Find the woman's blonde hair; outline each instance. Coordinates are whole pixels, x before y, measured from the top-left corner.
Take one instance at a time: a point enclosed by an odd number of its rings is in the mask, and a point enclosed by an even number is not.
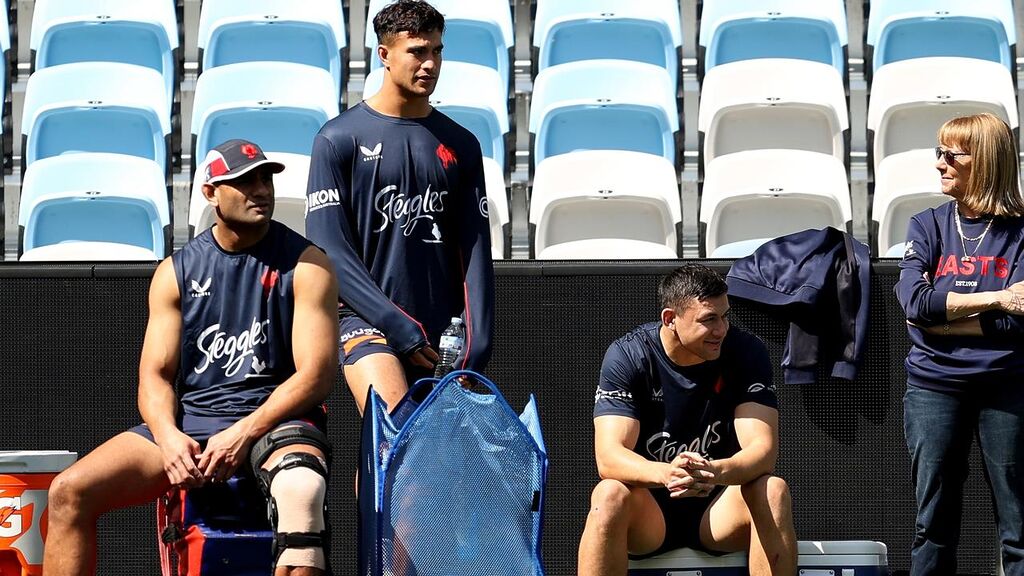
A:
[[[943,124],[938,131],[939,144],[958,147],[971,156],[971,172],[961,201],[969,208],[982,214],[1004,217],[1024,215],[1024,200],[1019,189],[1019,159],[1012,131],[1004,121],[989,113],[953,118]]]

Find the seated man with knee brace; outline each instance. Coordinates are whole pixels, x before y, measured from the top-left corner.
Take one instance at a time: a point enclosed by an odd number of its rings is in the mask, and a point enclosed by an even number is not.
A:
[[[57,477],[50,488],[49,529],[43,572],[49,576],[89,574],[95,571],[97,517],[109,510],[153,501],[173,486],[192,488],[226,481],[249,462],[271,504],[277,576],[325,574],[327,567],[328,532],[324,506],[329,452],[323,404],[335,381],[337,366],[336,282],[329,259],[317,247],[271,218],[274,206],[273,174],[283,171],[284,165],[268,160],[260,148],[251,142],[231,139],[209,153],[202,192],[216,213],[216,224],[158,265],[149,290],[149,317],[140,361],[138,403],[144,423],[107,441]],[[178,380],[180,399],[174,390]]]
[[[586,576],[626,575],[629,555],[652,555],[684,546],[715,553],[748,550],[751,575],[796,574],[797,545],[787,484],[772,474],[778,451],[778,411],[767,348],[757,337],[729,326],[727,286],[720,274],[702,265],[686,264],[662,279],[658,289],[661,321],[644,324],[612,343],[605,356],[595,399],[595,452],[601,481],[593,491],[591,505],[579,550],[579,575]]]

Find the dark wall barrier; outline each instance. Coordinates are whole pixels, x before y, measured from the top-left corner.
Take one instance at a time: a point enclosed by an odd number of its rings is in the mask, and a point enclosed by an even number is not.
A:
[[[85,454],[105,439],[137,423],[136,370],[146,316],[146,297],[152,266],[49,266],[3,265],[0,274],[0,449],[66,449]],[[543,553],[550,576],[575,575],[576,551],[596,473],[593,457],[591,411],[599,366],[608,343],[635,325],[658,317],[653,288],[659,275],[671,269],[673,264],[602,264],[499,263],[496,350],[488,373],[518,411],[532,391],[537,397],[551,464],[548,489]],[[802,539],[868,539],[886,542],[892,569],[907,570],[914,520],[914,504],[902,427],[903,361],[909,344],[900,310],[891,292],[898,272],[890,262],[874,266],[869,355],[857,381],[850,383],[823,377],[813,386],[786,387],[776,373],[782,409],[780,473],[792,486],[798,536]],[[339,576],[355,575],[355,507],[352,487],[358,442],[357,412],[343,381],[329,400],[336,457],[330,494],[334,532],[332,562]],[[157,575],[154,506],[114,513],[101,522],[98,575]],[[975,452],[965,496],[959,571],[969,574],[994,574],[996,551],[991,505]],[[733,302],[733,324],[758,334],[767,343],[777,368],[782,356],[787,325],[738,301]]]

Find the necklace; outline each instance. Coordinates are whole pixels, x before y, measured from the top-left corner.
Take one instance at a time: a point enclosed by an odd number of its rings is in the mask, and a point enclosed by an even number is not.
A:
[[[960,238],[962,247],[964,254],[961,258],[961,262],[968,262],[973,258],[992,225],[994,218],[990,218],[986,226],[980,235],[974,238],[965,236],[963,232],[958,204],[955,207],[955,222],[957,231]],[[967,240],[973,242],[977,241],[975,248],[969,255],[967,252],[966,244]]]

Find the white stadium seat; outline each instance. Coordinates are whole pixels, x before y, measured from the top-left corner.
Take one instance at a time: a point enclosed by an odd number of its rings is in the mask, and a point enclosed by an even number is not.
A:
[[[876,244],[878,254],[885,254],[893,245],[900,245],[905,241],[909,220],[915,214],[927,208],[936,207],[950,200],[950,196],[942,195],[940,176],[936,168],[936,159],[932,149],[919,149],[885,157],[876,175],[872,214],[872,220],[877,226]]]
[[[757,59],[720,65],[709,71],[704,80],[698,119],[698,131],[704,135],[703,157],[705,166],[721,155],[747,150],[775,148],[805,150],[830,154],[843,161],[845,157],[845,139],[849,126],[845,93],[841,76],[832,66],[806,60],[784,59]]]
[[[638,152],[596,150],[565,154],[548,158],[537,168],[530,205],[529,222],[535,231],[534,248],[537,258],[675,258],[677,253],[677,229],[681,221],[680,197],[674,167],[662,157]],[[661,247],[652,251],[652,244]]]
[[[707,166],[699,211],[699,221],[704,230],[705,253],[711,256],[721,246],[742,241],[773,238],[810,228],[834,227],[845,231],[853,217],[845,169],[842,163],[831,155],[799,150],[778,150],[773,149],[740,152],[719,157]],[[733,257],[742,256],[734,245],[728,252]],[[757,245],[742,244],[752,251]]]
[[[1019,126],[1015,89],[1010,74],[1002,64],[970,58],[935,57],[905,60],[888,64],[877,71],[873,80],[867,123],[869,138],[873,138],[872,153],[874,171],[878,172],[880,164],[887,156],[917,149],[926,149],[935,147],[938,128],[946,121],[957,116],[988,112],[1002,118],[1013,130]]]

